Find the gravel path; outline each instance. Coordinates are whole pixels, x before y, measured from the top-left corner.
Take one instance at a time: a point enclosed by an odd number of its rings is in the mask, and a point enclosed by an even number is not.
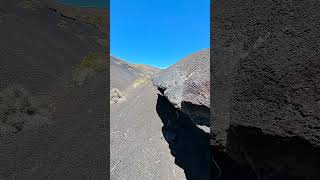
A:
[[[111,179],[115,180],[130,179],[136,180],[143,179],[175,180],[186,179],[183,169],[176,165],[174,156],[170,153],[170,149],[168,144],[164,138],[162,132],[162,128],[163,124],[156,111],[157,95],[157,90],[150,84],[142,86],[135,88],[128,88],[125,92],[128,96],[126,101],[116,104],[111,105],[110,123],[111,135],[110,133],[111,144],[110,161]]]

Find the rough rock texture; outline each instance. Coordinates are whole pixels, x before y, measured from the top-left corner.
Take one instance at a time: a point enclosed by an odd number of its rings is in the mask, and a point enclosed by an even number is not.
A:
[[[41,108],[35,108],[40,111],[25,111],[21,108],[25,122],[29,123],[30,117],[34,117],[34,122],[28,125],[33,130],[27,130],[25,124],[20,131],[3,121],[0,125],[0,131],[7,130],[5,134],[11,134],[13,130],[17,133],[0,138],[0,179],[104,179],[109,176],[109,167],[108,139],[110,130],[108,117],[109,111],[107,104],[109,100],[108,91],[109,68],[102,72],[97,73],[82,86],[66,87],[66,83],[72,81],[72,69],[80,63],[89,52],[103,52],[104,47],[97,43],[100,38],[108,42],[110,37],[90,24],[84,23],[66,16],[53,10],[49,5],[38,6],[35,10],[18,6],[22,0],[0,0],[0,18],[0,91],[13,84],[20,84],[31,93],[27,101],[21,101],[37,105],[42,102],[50,108],[54,114],[52,120],[53,124],[43,128],[47,124],[38,123],[40,113],[47,118],[49,112]],[[21,114],[11,112],[10,116],[10,125],[16,117],[17,122],[21,122]],[[109,48],[106,46],[107,54],[103,62],[107,62]],[[81,11],[84,16],[90,15],[89,11]],[[104,22],[109,25],[109,18],[105,18]],[[64,29],[58,25],[64,21]],[[42,3],[48,0],[37,0]],[[12,98],[20,101],[21,98]],[[109,47],[109,42],[104,44]]]
[[[210,92],[210,78],[209,71],[210,73],[209,58],[209,49],[206,49],[188,56],[180,61],[174,65],[164,70],[155,76],[154,76],[152,80],[154,85],[158,87],[168,99],[176,108],[181,109],[184,113],[189,114],[193,121],[199,124],[203,124],[209,126]]]
[[[110,104],[110,179],[161,179],[178,180],[187,179],[208,180],[210,168],[208,155],[210,155],[209,140],[209,133],[204,132],[208,127],[200,129],[192,122],[189,116],[176,109],[168,100],[168,99],[158,92],[157,88],[152,85],[149,76],[160,70],[144,65],[137,65],[129,63],[111,56],[110,61],[111,79]]]
[[[52,123],[52,113],[48,106],[42,102],[40,97],[33,96],[26,90],[20,85],[12,85],[0,91],[0,137],[10,135],[14,133],[18,133],[19,131],[26,130],[30,130],[42,127],[45,127]]]
[[[112,88],[110,92],[110,103],[113,104],[121,102],[126,100],[126,98],[123,93],[121,93],[118,89],[114,88]]]
[[[258,1],[230,0],[212,2],[212,16],[211,20],[213,25],[211,40],[212,76],[213,88],[211,94],[213,104],[211,125],[212,143],[215,147],[215,151],[223,151],[237,162],[250,165],[258,179],[318,179],[320,175],[319,155],[320,143],[320,65],[319,57],[320,53],[319,47],[320,43],[320,14],[318,10],[320,6],[320,2],[311,0],[301,1]]]
[[[172,149],[176,157],[176,161],[179,166],[189,170],[185,170],[187,179],[208,179],[220,173],[217,165],[211,162],[211,155],[209,147],[209,138],[210,98],[210,78],[209,49],[205,49],[190,55],[168,68],[155,75],[152,79],[153,85],[157,87],[160,92],[158,96],[157,107],[158,114],[164,124],[163,131],[164,137],[169,144],[169,147],[176,147]],[[181,158],[189,160],[179,160]],[[187,155],[190,151],[191,155]]]

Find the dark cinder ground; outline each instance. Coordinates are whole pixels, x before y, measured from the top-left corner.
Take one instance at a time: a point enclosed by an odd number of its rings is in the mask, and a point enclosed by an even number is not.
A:
[[[106,179],[109,169],[108,144],[107,146],[108,130],[106,117],[107,111],[107,74],[105,70],[98,72],[80,86],[68,85],[72,80],[72,70],[74,66],[80,63],[84,56],[91,52],[102,51],[99,40],[104,39],[105,35],[92,25],[83,23],[60,15],[51,10],[44,4],[40,3],[40,6],[22,7],[17,0],[0,0],[0,88],[3,89],[12,84],[19,84],[35,96],[43,96],[49,99],[54,108],[52,123],[46,127],[29,130],[22,130],[15,134],[10,134],[6,136],[1,136],[0,147],[0,179]]]
[[[111,58],[111,72],[113,72],[111,82],[111,88],[121,89],[120,93],[125,96],[125,100],[111,104],[110,111],[110,140],[110,150],[110,169],[111,179],[153,179],[165,180],[170,179],[207,180],[209,176],[209,165],[208,161],[209,155],[209,135],[197,127],[186,114],[175,120],[177,110],[152,84],[150,80],[139,84],[135,86],[135,81],[132,77],[140,78],[141,70],[155,73],[159,70],[142,65],[137,67],[115,58]],[[169,128],[169,121],[175,122],[175,129]],[[118,80],[124,84],[117,83]]]
[[[174,163],[174,157],[170,153],[170,149],[163,136],[161,129],[163,125],[156,112],[157,90],[149,83],[148,85],[136,88],[132,88],[125,93],[128,94],[127,101],[111,105],[110,114],[110,130],[111,128],[110,137],[111,140],[110,145],[111,149],[110,154],[111,158],[110,162],[111,174],[111,179],[164,179],[185,179],[184,170]]]
[[[111,147],[111,159],[110,163],[111,171],[111,179],[159,179],[163,180],[170,179],[207,179],[209,175],[208,165],[207,161],[208,155],[208,144],[209,136],[193,124],[191,120],[186,117],[180,119],[183,123],[177,125],[178,130],[174,132],[175,139],[170,142],[171,130],[165,128],[167,121],[174,116],[174,108],[164,96],[157,94],[157,89],[150,83],[136,88],[129,88],[124,92],[128,95],[127,100],[120,103],[111,105],[110,129]]]

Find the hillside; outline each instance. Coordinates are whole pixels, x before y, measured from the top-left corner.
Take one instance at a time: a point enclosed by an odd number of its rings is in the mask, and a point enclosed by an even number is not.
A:
[[[160,69],[159,69],[145,65],[133,64],[128,63],[113,56],[111,56],[110,59],[110,87],[112,88],[116,88],[120,90],[124,90],[125,89],[137,79],[143,77],[149,77],[156,73],[160,72]]]
[[[0,179],[61,179],[98,179],[108,176],[109,155],[106,150],[108,135],[108,130],[106,114],[108,113],[106,92],[108,75],[106,51],[107,47],[102,42],[106,41],[108,36],[98,27],[94,25],[58,12],[46,1],[28,0],[1,0],[0,15],[0,74]]]
[[[186,61],[182,60],[175,65],[159,72],[156,68],[156,73],[151,75],[150,70],[154,73],[154,68],[141,65],[131,65],[121,60],[115,58],[111,60],[111,72],[116,72],[110,76],[122,80],[127,83],[117,87],[124,89],[119,92],[114,93],[118,94],[117,101],[111,104],[110,110],[111,148],[111,179],[167,179],[178,180],[182,179],[197,180],[207,180],[209,176],[209,134],[196,126],[187,114],[180,113],[157,89],[151,82],[152,78],[159,75],[170,74],[174,67]],[[201,61],[201,56],[191,55],[185,59],[190,59],[194,65]],[[149,71],[150,77],[142,81],[131,80],[142,74],[148,74]],[[171,120],[176,118],[176,122]],[[118,85],[114,82],[113,86]]]

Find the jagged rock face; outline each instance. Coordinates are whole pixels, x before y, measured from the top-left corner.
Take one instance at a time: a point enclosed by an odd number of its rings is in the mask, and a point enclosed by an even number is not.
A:
[[[318,10],[320,6],[320,2],[308,0],[304,1],[259,1],[232,0],[228,1],[215,1],[212,8],[213,15],[211,20],[214,24],[212,39],[213,48],[211,54],[213,60],[212,67],[212,81],[214,82],[212,92],[213,103],[211,129],[213,145],[220,148],[236,160],[250,164],[259,179],[317,179],[320,175],[319,157],[315,155],[320,151],[320,52],[319,48],[320,42],[320,14]]]
[[[152,80],[154,85],[158,87],[163,90],[163,93],[168,99],[175,107],[180,109],[184,112],[190,115],[193,120],[202,124],[209,124],[210,95],[210,58],[209,49],[206,49],[199,52],[193,54],[183,59],[174,65],[164,70],[155,76]]]

